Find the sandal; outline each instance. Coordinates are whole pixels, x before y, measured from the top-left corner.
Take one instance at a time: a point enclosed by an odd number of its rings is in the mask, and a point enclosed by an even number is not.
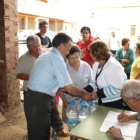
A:
[[[55,132],[57,133],[57,136],[67,137],[69,132],[68,130],[63,130]]]

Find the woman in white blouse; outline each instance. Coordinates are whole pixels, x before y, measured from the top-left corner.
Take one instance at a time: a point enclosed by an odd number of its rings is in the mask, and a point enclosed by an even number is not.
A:
[[[98,99],[98,104],[101,105],[116,108],[124,108],[123,103],[123,101],[120,95],[120,91],[123,83],[124,83],[127,78],[126,74],[125,74],[123,66],[113,57],[112,57],[110,52],[109,51],[108,47],[104,42],[100,41],[96,41],[89,46],[90,52],[90,54],[93,60],[94,61],[96,62],[93,67],[93,80],[95,85],[94,86],[94,98],[95,100]],[[130,109],[126,107],[125,107],[125,109]]]
[[[89,85],[89,83],[93,82],[93,76],[91,68],[89,64],[88,63],[81,60],[80,61],[81,51],[78,46],[73,45],[70,51],[69,50],[69,55],[67,57],[68,62],[66,64],[67,68],[69,72],[69,74],[73,83],[73,84],[82,89],[88,85]],[[63,93],[59,91],[59,94],[63,102],[64,107],[65,109],[68,105],[69,101],[73,99],[74,98],[74,99],[76,98],[72,96],[68,94]],[[78,98],[75,99],[78,100]],[[63,116],[64,118],[64,115]]]

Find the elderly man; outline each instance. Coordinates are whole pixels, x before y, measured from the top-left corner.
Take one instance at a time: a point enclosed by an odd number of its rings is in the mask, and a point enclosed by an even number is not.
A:
[[[51,120],[52,104],[52,100],[54,97],[58,89],[60,89],[71,94],[75,96],[78,96],[85,99],[86,100],[92,100],[92,94],[88,93],[84,90],[82,90],[73,85],[72,81],[71,80],[65,63],[64,58],[69,52],[71,48],[72,44],[71,38],[67,35],[63,33],[58,33],[54,38],[52,42],[53,48],[50,52],[40,55],[38,59],[36,61],[31,72],[29,81],[27,94],[25,98],[24,108],[27,121],[28,133],[28,139],[31,140],[49,140],[50,138],[50,126]]]
[[[140,140],[140,81],[138,80],[128,80],[123,86],[121,92],[122,97],[124,101],[130,108],[136,112],[139,112],[133,115],[127,115],[124,113],[120,113],[122,114],[118,115],[118,118],[117,118],[120,123],[127,122],[131,120],[138,120],[137,132],[136,133],[135,140]],[[124,138],[122,136],[121,131],[120,129],[113,126],[110,128],[109,128],[108,132],[113,139],[118,140],[124,140]]]
[[[24,82],[23,81],[24,98],[25,100],[25,96],[27,92],[27,86],[29,79],[29,75],[30,77],[31,70],[36,59],[38,58],[42,51],[41,50],[41,43],[40,38],[36,35],[32,35],[27,38],[27,43],[28,51],[20,57],[20,58],[17,64],[16,71],[16,77],[19,79],[23,80]],[[55,98],[53,100],[54,104],[53,102],[53,109],[51,113],[51,126],[56,130],[59,135],[63,136],[67,136],[67,133],[69,133],[65,130],[64,129],[62,121],[59,115],[59,113],[56,105]]]

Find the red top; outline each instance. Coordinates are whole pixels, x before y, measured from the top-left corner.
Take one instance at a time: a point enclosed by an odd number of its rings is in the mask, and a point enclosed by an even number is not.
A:
[[[92,67],[93,64],[92,59],[90,55],[90,52],[88,48],[91,43],[93,42],[94,38],[91,36],[87,42],[83,43],[82,40],[78,42],[77,43],[77,44],[81,50],[81,59],[86,62]]]

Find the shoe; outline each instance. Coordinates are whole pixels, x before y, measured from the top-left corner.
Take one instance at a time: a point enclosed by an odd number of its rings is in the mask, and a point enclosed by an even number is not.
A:
[[[69,132],[68,130],[64,130],[64,129],[60,131],[55,132],[57,133],[57,136],[66,137],[68,136]]]

